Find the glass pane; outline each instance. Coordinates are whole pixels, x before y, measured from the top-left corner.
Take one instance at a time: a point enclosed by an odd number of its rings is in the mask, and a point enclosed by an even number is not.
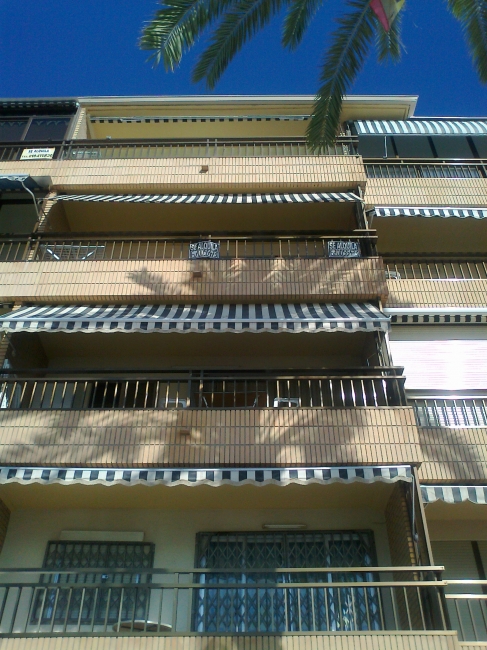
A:
[[[27,119],[14,119],[10,120],[0,119],[0,142],[15,142],[20,141],[25,128],[27,124]]]
[[[51,118],[37,118],[33,119],[25,137],[25,141],[38,141],[45,140],[60,141],[64,139],[68,126],[70,122],[70,118],[66,117],[53,117]]]

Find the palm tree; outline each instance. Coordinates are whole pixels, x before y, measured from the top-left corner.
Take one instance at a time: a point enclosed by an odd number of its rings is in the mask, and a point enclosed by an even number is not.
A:
[[[153,51],[149,58],[157,65],[162,62],[168,71],[173,71],[179,64],[184,53],[190,49],[205,29],[213,27],[209,45],[202,53],[193,71],[193,81],[205,81],[209,89],[213,89],[235,55],[250,38],[285,7],[286,13],[283,25],[282,42],[284,47],[295,49],[301,42],[307,29],[323,0],[160,0],[162,7],[144,28],[139,44],[141,49]],[[320,83],[307,133],[308,143],[313,151],[319,152],[334,141],[338,132],[342,98],[356,78],[374,41],[379,61],[390,59],[397,61],[401,54],[401,12],[391,25],[384,26],[374,11],[377,0],[343,0],[346,10],[340,18],[322,67]],[[460,23],[468,43],[475,68],[482,83],[487,83],[487,0],[445,0],[448,8]],[[401,8],[400,0],[395,0]]]

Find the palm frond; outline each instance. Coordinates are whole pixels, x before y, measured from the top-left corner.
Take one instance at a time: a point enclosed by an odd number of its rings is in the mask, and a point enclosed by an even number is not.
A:
[[[206,27],[221,15],[225,9],[234,0],[165,0],[162,9],[158,10],[153,19],[143,28],[142,35],[139,41],[139,47],[144,50],[154,50],[149,58],[157,66],[162,60],[166,70],[174,70],[179,64],[184,53],[189,50]]]
[[[486,0],[448,0],[449,7],[453,14],[460,22],[470,48],[470,52],[476,69],[481,82],[487,83],[487,4]]]
[[[307,137],[310,148],[314,151],[319,152],[334,142],[339,128],[342,99],[346,91],[352,84],[363,65],[374,33],[375,24],[374,15],[370,7],[370,0],[348,0],[347,5],[355,11],[346,14],[338,19],[339,26],[332,36],[332,43],[326,55],[320,80],[322,84],[317,93],[313,114],[307,130]]]
[[[212,90],[235,55],[250,38],[267,24],[272,16],[277,13],[283,4],[283,0],[238,0],[223,16],[221,22],[213,34],[209,46],[202,54],[193,72],[193,81],[197,82],[204,79],[208,87]]]
[[[317,11],[323,2],[323,0],[293,0],[284,21],[283,30],[282,42],[284,46],[294,49],[299,45],[309,25]]]
[[[380,22],[376,19],[377,26],[376,37],[376,45],[378,60],[379,62],[383,62],[389,59],[394,62],[399,62],[403,48],[403,45],[401,39],[401,30],[402,14],[399,13],[393,23],[389,31],[386,31]]]

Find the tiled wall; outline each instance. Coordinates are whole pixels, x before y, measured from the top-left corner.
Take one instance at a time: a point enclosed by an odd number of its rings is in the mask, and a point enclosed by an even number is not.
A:
[[[386,300],[387,290],[382,260],[377,258],[343,260],[323,259],[227,260],[190,262],[189,260],[23,262],[0,262],[0,300],[8,300],[39,302],[46,300],[77,303],[90,301],[125,300],[149,302],[156,300],[255,300],[322,301],[335,299],[346,300]],[[193,278],[193,271],[201,272],[201,277]]]
[[[480,481],[484,483],[487,479],[487,428],[439,428],[420,428],[420,435],[421,446],[424,457],[424,461],[419,470],[419,476],[422,481],[458,483],[464,481]]]
[[[225,465],[262,466],[313,466],[349,464],[388,464],[421,462],[421,456],[413,409],[408,407],[336,409],[327,408],[291,409],[156,410],[4,411],[0,423],[0,464],[66,466],[219,466]]]
[[[371,208],[377,205],[388,206],[482,206],[487,203],[487,178],[456,179],[438,178],[427,179],[391,178],[378,179],[370,177],[367,181],[365,196],[366,205]]]
[[[485,307],[487,292],[487,280],[483,279],[473,280],[455,280],[389,279],[387,283],[389,294],[387,307],[444,307],[448,306],[457,307]]]
[[[69,192],[127,193],[250,192],[263,190],[272,191],[295,191],[300,189],[314,191],[344,191],[365,185],[365,173],[361,156],[283,156],[279,157],[174,158],[148,159],[126,159],[0,162],[0,173],[28,173],[32,176],[51,176],[54,189]],[[201,173],[202,166],[208,166],[208,173]]]

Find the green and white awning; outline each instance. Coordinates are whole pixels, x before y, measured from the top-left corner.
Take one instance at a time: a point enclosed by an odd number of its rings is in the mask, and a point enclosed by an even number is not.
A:
[[[357,131],[358,135],[466,135],[487,135],[487,120],[431,120],[411,119],[409,120],[360,120],[353,122]]]
[[[389,319],[375,305],[368,303],[295,303],[291,304],[228,304],[124,305],[38,306],[22,307],[0,317],[0,331],[9,332],[77,332],[196,332],[262,332],[385,331],[389,331]]]
[[[411,466],[401,466],[388,466],[285,468],[153,468],[144,469],[90,468],[46,468],[38,467],[32,468],[6,467],[0,468],[0,484],[13,483],[27,484],[36,483],[45,485],[54,484],[67,485],[77,483],[88,485],[145,485],[149,486],[158,485],[174,486],[183,485],[189,486],[208,485],[212,486],[229,485],[254,485],[259,486],[274,485],[347,483],[357,482],[368,483],[378,482],[393,483],[399,481],[412,482]]]
[[[461,218],[466,218],[483,219],[487,218],[487,208],[476,207],[470,208],[446,207],[400,207],[396,206],[392,207],[377,206],[372,210],[368,211],[369,217],[435,217],[448,218],[452,217]]]
[[[451,504],[464,502],[468,501],[477,504],[487,505],[487,486],[442,486],[422,485],[421,490],[424,503],[432,503],[439,500]]]
[[[58,195],[55,199],[60,201],[127,203],[176,204],[186,203],[195,204],[276,204],[303,203],[316,203],[357,202],[361,201],[360,197],[350,192],[333,193],[279,193],[245,194],[174,194],[152,195],[120,195],[115,194],[79,195]]]

